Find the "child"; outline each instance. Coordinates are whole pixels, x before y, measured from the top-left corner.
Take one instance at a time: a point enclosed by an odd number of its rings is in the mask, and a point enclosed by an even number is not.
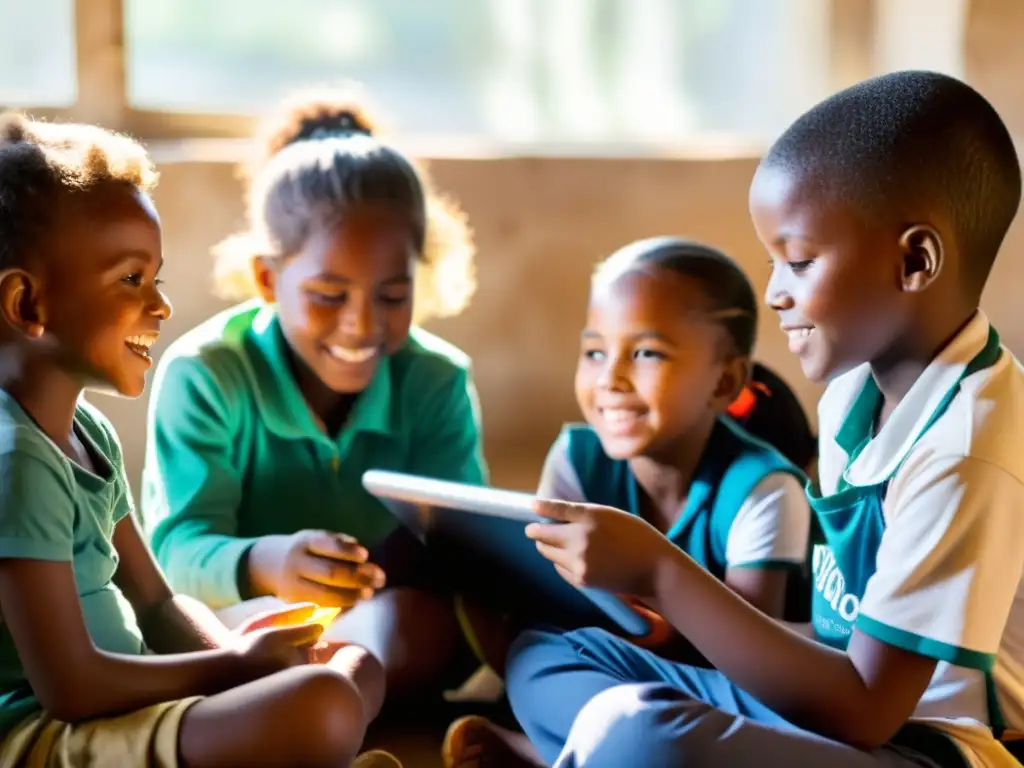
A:
[[[154,382],[142,510],[155,552],[174,587],[207,603],[232,627],[253,613],[284,602],[307,601],[344,610],[326,636],[365,647],[383,662],[392,692],[415,692],[438,681],[461,639],[450,601],[436,595],[418,544],[360,484],[363,472],[374,467],[472,483],[485,481],[476,396],[466,355],[412,324],[414,283],[418,314],[456,314],[467,302],[473,286],[471,240],[460,212],[440,198],[407,157],[372,135],[372,124],[358,105],[343,93],[296,99],[269,125],[265,157],[251,172],[248,203],[249,231],[224,242],[216,251],[221,285],[250,285],[259,298],[216,316],[178,339],[162,358]],[[353,564],[336,554],[337,532],[369,550],[377,566]]]
[[[85,387],[136,398],[143,391],[151,346],[172,310],[160,290],[161,231],[148,191],[157,177],[142,148],[131,140],[85,125],[46,125],[8,114],[0,122],[0,469],[0,767],[47,765],[55,768],[121,766],[346,765],[359,747],[366,727],[364,705],[351,681],[334,667],[306,665],[320,632],[309,606],[249,622],[247,635],[236,637],[193,603],[174,596],[139,535],[117,437],[107,419],[79,398]],[[354,664],[366,652],[354,647],[340,652],[336,660]]]
[[[978,308],[983,286],[1021,198],[1020,164],[1010,136],[995,110],[979,93],[953,78],[926,72],[900,72],[865,81],[826,100],[798,119],[773,146],[757,170],[750,193],[751,215],[775,267],[766,295],[808,377],[831,382],[820,404],[820,491],[810,497],[828,540],[814,550],[813,622],[800,633],[753,610],[639,518],[600,506],[540,502],[540,512],[566,525],[531,526],[527,533],[571,581],[658,598],[665,617],[713,663],[716,671],[671,664],[600,631],[522,635],[509,655],[507,684],[514,711],[545,762],[566,766],[670,765],[689,766],[1007,766],[1014,762],[998,739],[1004,728],[1024,729],[1024,588],[1024,455],[1017,441],[1024,432],[1024,373]]]
[[[810,514],[800,472],[774,449],[751,437],[723,414],[748,382],[757,319],[756,296],[742,271],[726,256],[706,246],[674,238],[654,238],[629,244],[602,263],[595,274],[576,376],[576,396],[587,425],[567,427],[549,452],[538,491],[538,497],[610,505],[642,517],[752,604],[773,616],[782,616],[788,575],[806,561]]]

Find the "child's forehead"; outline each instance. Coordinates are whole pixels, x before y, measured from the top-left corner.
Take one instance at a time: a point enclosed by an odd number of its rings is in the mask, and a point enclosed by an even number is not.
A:
[[[711,303],[698,281],[669,269],[645,267],[625,270],[613,275],[595,277],[589,304],[589,318],[613,325],[630,324],[635,322],[652,323],[685,321],[707,314],[711,308]]]
[[[801,239],[808,240],[834,239],[853,232],[861,236],[876,232],[888,232],[900,217],[896,211],[887,209],[885,205],[873,206],[870,212],[856,191],[842,188],[841,183],[830,183],[827,179],[804,172],[795,172],[784,169],[759,169],[752,183],[750,193],[750,209],[754,225],[761,239],[769,243]]]
[[[159,257],[161,231],[159,219],[152,201],[146,193],[133,187],[115,188],[68,194],[62,198],[56,208],[56,225],[51,233],[55,254],[69,254],[79,260],[91,252],[100,255],[131,251],[148,252]]]

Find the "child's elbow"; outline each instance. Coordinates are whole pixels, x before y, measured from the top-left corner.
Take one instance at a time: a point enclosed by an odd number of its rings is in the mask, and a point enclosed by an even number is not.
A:
[[[96,708],[95,703],[85,691],[75,690],[70,686],[57,686],[51,691],[41,690],[36,693],[38,701],[44,710],[55,720],[67,723],[74,724],[93,719],[100,715]]]

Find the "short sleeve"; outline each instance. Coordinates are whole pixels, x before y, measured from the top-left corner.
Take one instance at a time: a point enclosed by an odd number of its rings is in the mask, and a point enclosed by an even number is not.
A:
[[[886,501],[886,526],[877,555],[877,569],[866,586],[855,628],[883,642],[959,666],[987,669],[995,658],[1024,566],[1024,486],[1014,477],[994,464],[967,457],[933,457],[917,461],[892,481]]]
[[[750,492],[733,521],[728,534],[726,553],[727,567],[784,567],[803,564],[807,556],[811,513],[803,486],[796,476],[787,472],[775,472],[765,476]]]
[[[569,439],[567,433],[562,433],[549,450],[543,467],[537,493],[537,497],[570,502],[586,502],[580,479],[569,457],[568,448]]]
[[[479,485],[487,481],[487,468],[483,457],[479,402],[476,389],[468,369],[459,369],[456,375],[444,378],[426,391],[418,409],[420,416],[411,435],[411,456],[409,472],[437,479]]]
[[[75,506],[68,480],[62,476],[59,468],[30,453],[14,450],[0,455],[0,558],[21,558],[46,561],[69,562],[73,560]]]

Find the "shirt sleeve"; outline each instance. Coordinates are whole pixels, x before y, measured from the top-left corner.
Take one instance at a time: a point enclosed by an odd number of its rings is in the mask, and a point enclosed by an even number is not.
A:
[[[564,432],[554,443],[548,453],[542,471],[538,489],[536,495],[541,498],[580,503],[586,502],[579,477],[568,456],[568,436]]]
[[[424,397],[418,408],[421,415],[413,431],[411,442],[410,473],[443,480],[479,485],[487,481],[487,467],[483,457],[479,401],[477,391],[468,370],[460,369],[456,375],[445,379]]]
[[[765,476],[750,492],[733,521],[729,531],[726,549],[727,567],[752,567],[765,568],[801,565],[806,561],[810,528],[810,509],[804,489],[799,479],[791,473],[777,472]]]
[[[30,453],[14,449],[0,455],[0,558],[10,559],[15,558],[61,562],[73,561],[75,508],[69,478],[63,476],[59,468]]]
[[[231,461],[230,452],[237,430],[222,390],[203,361],[195,358],[174,358],[163,371],[150,402],[150,424],[144,468],[141,511],[143,523],[156,556],[173,588],[218,609],[241,601],[238,578],[241,559],[256,540],[238,537],[238,512],[242,496],[242,474]]]
[[[905,478],[895,477],[886,500],[886,526],[877,555],[877,569],[867,583],[855,628],[881,641],[915,653],[960,666],[987,670],[993,663],[1024,567],[1024,485],[997,465],[968,457],[929,457],[904,470]]]

